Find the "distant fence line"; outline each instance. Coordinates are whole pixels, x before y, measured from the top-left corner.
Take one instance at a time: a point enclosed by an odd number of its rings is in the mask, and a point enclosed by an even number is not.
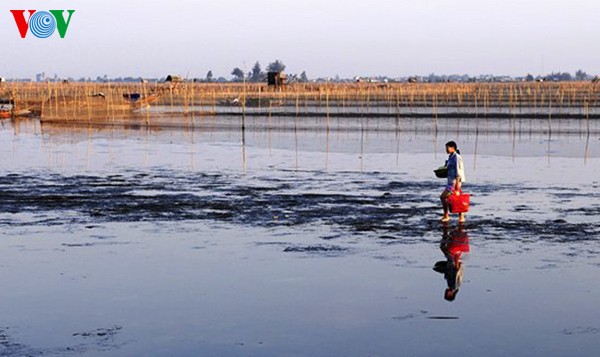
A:
[[[587,82],[569,82],[461,83],[317,83],[297,83],[275,88],[263,84],[249,83],[194,83],[190,82],[172,83],[72,83],[3,83],[0,87],[0,98],[14,101],[14,112],[18,115],[34,115],[49,121],[96,122],[128,120],[132,118],[145,118],[148,122],[158,116],[174,118],[187,115],[218,116],[237,116],[344,117],[411,117],[434,118],[541,118],[600,119],[600,84]]]

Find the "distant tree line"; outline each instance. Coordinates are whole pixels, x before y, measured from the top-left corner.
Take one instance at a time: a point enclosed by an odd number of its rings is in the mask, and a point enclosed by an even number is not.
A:
[[[433,83],[456,82],[491,82],[552,81],[556,82],[563,81],[591,81],[600,82],[600,77],[591,75],[580,69],[573,74],[566,72],[553,72],[549,74],[535,76],[531,74],[516,77],[496,75],[481,75],[473,76],[465,74],[439,75],[434,73],[423,76],[398,77],[394,78],[385,76],[342,78],[338,75],[331,77],[311,79],[315,82],[369,82],[373,83],[380,82],[386,83],[401,82],[416,82]],[[203,82],[240,82],[244,81],[251,82],[266,82],[268,72],[277,72],[286,70],[286,65],[280,60],[275,60],[267,65],[264,71],[258,60],[246,74],[240,67],[235,67],[231,72],[231,79],[223,76],[215,76],[212,70],[208,71],[204,78],[185,78],[184,81]],[[44,78],[43,81],[55,82],[64,81],[97,82],[160,82],[165,81],[166,77],[158,78],[145,78],[132,76],[109,78],[108,75],[98,76],[94,79],[82,77],[77,80],[71,77],[62,78],[55,75],[51,78]],[[287,74],[288,83],[294,82],[305,83],[310,81],[305,70],[298,74]],[[31,81],[28,79],[7,79],[11,81]]]
[[[485,75],[471,76],[466,74],[460,75],[438,75],[434,73],[426,76],[414,76],[406,78],[394,79],[375,77],[375,81],[405,82],[403,81],[412,82],[441,83],[446,82],[509,82],[522,81],[529,82],[536,81],[540,82],[547,81],[552,81],[556,82],[563,81],[590,81],[597,77],[588,74],[582,70],[577,70],[574,75],[568,72],[553,72],[547,75],[541,75],[533,76],[532,74],[528,74],[525,76],[516,76],[516,77],[501,75]]]
[[[262,67],[259,61],[256,62],[248,73],[244,73],[244,72],[241,68],[237,67],[234,68],[231,73],[232,77],[232,81],[237,82],[247,81],[250,82],[265,82],[267,79],[267,72],[281,72],[285,71],[286,67],[282,60],[277,60],[268,64],[265,71],[262,70]],[[292,82],[308,82],[306,71],[303,71],[300,75],[292,74],[288,76],[288,80]]]
[[[534,78],[531,74],[528,74],[526,78],[527,81],[539,80],[550,81],[588,81],[594,78],[582,70],[577,70],[573,76],[568,72],[553,72],[545,76],[539,76]]]

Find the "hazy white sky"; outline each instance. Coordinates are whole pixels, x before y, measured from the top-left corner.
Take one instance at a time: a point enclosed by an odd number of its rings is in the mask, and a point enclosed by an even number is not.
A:
[[[237,66],[249,70],[257,59],[264,65],[275,59],[283,60],[292,74],[306,69],[309,77],[326,76],[382,75],[397,76],[434,73],[501,74],[519,75],[529,73],[540,74],[543,62],[545,72],[561,70],[573,72],[580,68],[592,73],[600,73],[600,0],[361,0],[169,0],[102,0],[5,0],[0,3],[0,41],[1,45],[0,77],[32,77],[38,72],[76,77],[101,75],[159,77],[171,73],[192,77],[204,77],[209,68],[218,76],[230,77],[231,70]],[[57,33],[48,39],[38,39],[30,34],[21,40],[10,9],[76,9],[65,39],[60,39]]]

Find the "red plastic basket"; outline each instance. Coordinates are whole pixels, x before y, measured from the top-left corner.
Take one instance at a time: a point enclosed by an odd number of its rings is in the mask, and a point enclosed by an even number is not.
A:
[[[470,203],[470,194],[463,193],[461,190],[457,192],[452,192],[450,196],[449,196],[447,200],[449,207],[451,213],[464,213],[469,211]]]

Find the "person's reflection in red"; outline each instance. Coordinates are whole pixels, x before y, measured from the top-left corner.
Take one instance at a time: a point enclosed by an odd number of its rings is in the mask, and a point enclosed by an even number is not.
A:
[[[442,261],[436,262],[433,269],[437,272],[444,274],[448,287],[445,291],[444,298],[448,301],[454,301],[462,283],[463,267],[461,260],[461,254],[470,252],[469,239],[468,235],[463,225],[460,225],[449,232],[449,227],[445,226],[442,240],[440,244],[440,248],[446,257],[446,261]]]

